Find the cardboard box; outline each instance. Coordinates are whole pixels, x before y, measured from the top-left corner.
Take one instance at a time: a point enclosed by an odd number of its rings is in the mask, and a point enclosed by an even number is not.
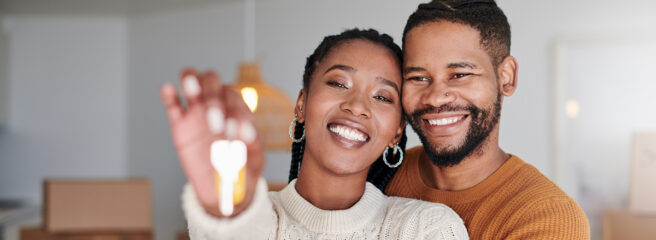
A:
[[[623,240],[627,239],[636,240],[652,240],[656,239],[656,215],[647,213],[637,213],[624,210],[608,210],[604,212],[603,221],[603,240]]]
[[[190,240],[189,234],[187,230],[181,230],[183,231],[179,231],[176,235],[176,240]]]
[[[650,212],[656,215],[656,186],[653,185],[656,183],[656,132],[638,132],[633,134],[632,144],[630,186],[629,195],[629,210],[636,212]]]
[[[46,180],[44,184],[44,199],[43,218],[45,231],[49,233],[73,233],[96,232],[128,232],[141,231],[150,232],[152,228],[152,196],[150,183],[146,180]]]
[[[67,233],[49,233],[45,231],[43,227],[38,226],[34,227],[25,227],[21,228],[20,233],[20,240],[152,240],[153,238],[152,232],[133,232],[97,233],[73,233],[75,234]]]
[[[286,182],[279,182],[273,181],[268,183],[268,191],[279,191],[286,187],[289,184]]]

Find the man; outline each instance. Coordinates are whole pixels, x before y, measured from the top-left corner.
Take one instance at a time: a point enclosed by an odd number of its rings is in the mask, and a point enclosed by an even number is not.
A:
[[[386,188],[386,194],[443,203],[454,209],[463,219],[472,239],[590,239],[589,226],[586,216],[578,204],[536,169],[516,156],[505,153],[498,145],[500,111],[504,98],[512,95],[517,86],[517,62],[510,54],[510,27],[504,14],[494,1],[472,0],[467,1],[437,0],[420,6],[409,18],[403,34],[404,66],[403,106],[409,121],[424,145],[407,150],[404,162]]]

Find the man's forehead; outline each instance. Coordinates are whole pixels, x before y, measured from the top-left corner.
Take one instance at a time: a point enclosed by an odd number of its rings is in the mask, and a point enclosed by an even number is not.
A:
[[[428,62],[441,65],[439,66],[452,68],[456,66],[461,67],[474,68],[481,65],[476,63],[482,56],[487,56],[487,52],[483,49],[480,43],[480,36],[476,30],[463,24],[449,23],[450,22],[440,23],[436,23],[419,26],[411,31],[406,39],[406,43],[404,51],[404,67],[412,66],[423,67]]]
[[[406,37],[406,47],[412,47],[413,43],[417,38],[421,39],[428,38],[427,40],[441,40],[450,39],[459,40],[463,38],[470,38],[479,43],[481,38],[479,31],[471,26],[462,23],[440,20],[441,21],[436,21],[424,23],[416,27],[409,31]]]

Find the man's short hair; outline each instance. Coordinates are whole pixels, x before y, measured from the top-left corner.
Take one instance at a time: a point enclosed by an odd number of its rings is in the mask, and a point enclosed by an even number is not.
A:
[[[406,39],[407,33],[412,29],[422,24],[434,22],[445,21],[467,25],[479,31],[481,39],[481,45],[491,58],[495,69],[505,57],[510,55],[510,44],[511,36],[509,23],[504,13],[497,5],[494,0],[434,0],[428,3],[420,4],[415,12],[411,14],[406,24],[403,34],[403,49],[405,49]]]

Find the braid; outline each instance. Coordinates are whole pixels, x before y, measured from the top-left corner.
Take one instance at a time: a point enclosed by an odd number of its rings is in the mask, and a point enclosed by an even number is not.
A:
[[[292,159],[290,168],[288,181],[290,182],[294,179],[298,177],[298,175],[304,152],[305,142],[305,138],[300,142],[296,143],[296,142],[292,143]],[[294,128],[294,138],[299,139],[303,134],[304,128],[304,124],[297,122]]]
[[[394,175],[398,168],[391,168],[386,165],[383,160],[382,154],[372,165],[368,173],[367,180],[373,184],[382,191],[384,191],[387,185]],[[401,138],[399,142],[399,146],[403,152],[405,151],[407,140],[405,129],[404,128]],[[400,160],[400,154],[398,153],[394,155],[393,151],[389,151],[387,158],[389,162],[394,163]]]

